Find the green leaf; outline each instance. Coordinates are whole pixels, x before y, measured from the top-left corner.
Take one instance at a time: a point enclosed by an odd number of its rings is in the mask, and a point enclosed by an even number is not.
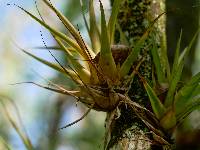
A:
[[[22,49],[21,49],[22,51],[33,58],[46,65],[53,69],[58,71],[59,72],[66,74],[72,78],[70,79],[73,79],[76,83],[80,83],[80,81],[78,79],[77,75],[72,71],[66,68],[65,69],[65,70],[60,66],[53,63],[47,61],[32,54]]]
[[[88,60],[90,60],[90,55],[93,59],[95,55],[91,49],[87,46],[86,45],[83,40],[80,34],[67,18],[58,10],[47,0],[43,0],[44,3],[48,6],[49,6],[50,9],[55,12],[56,16],[57,15],[64,25],[68,30],[74,38],[80,47],[81,48],[80,50],[82,51],[80,51],[83,56]]]
[[[86,28],[88,33],[89,33],[89,27],[86,19],[85,12],[84,12],[86,8],[84,6],[86,5],[84,5],[82,0],[80,0],[80,2],[82,13],[83,18],[84,22]]]
[[[176,91],[177,85],[177,84],[179,81],[181,77],[183,68],[183,64],[180,64],[177,69],[175,73],[171,75],[173,76],[171,76],[172,80],[170,82],[169,87],[169,91],[168,89],[167,95],[165,99],[165,104],[164,102],[165,107],[168,107],[172,105],[174,99],[174,95]]]
[[[146,81],[143,79],[144,80],[143,83],[147,93],[150,100],[153,111],[157,118],[160,119],[162,118],[166,111],[166,109],[159,99],[156,94]]]
[[[136,43],[135,47],[134,47],[129,55],[122,65],[120,69],[120,78],[122,78],[127,75],[133,63],[137,58],[140,51],[143,45],[149,34],[149,32],[145,32],[138,42]]]
[[[123,43],[125,45],[129,45],[129,42],[126,36],[125,35],[125,34],[122,30],[119,24],[120,23],[116,23],[116,27],[120,34],[120,43]]]
[[[35,16],[23,8],[17,5],[14,6],[16,6],[22,10],[24,12],[29,15],[29,16],[40,24],[52,33],[57,36],[61,39],[65,41],[70,46],[77,50],[78,52],[82,54],[81,51],[82,51],[78,44],[72,39],[67,36],[66,35],[51,27],[47,24],[41,20],[39,19]]]
[[[108,36],[106,23],[104,11],[103,6],[100,0],[101,19],[101,45],[100,58],[99,63],[102,70],[102,73],[108,77],[112,80],[113,79],[115,79],[117,71],[116,68],[116,63],[115,65],[114,59],[112,55],[110,44]]]
[[[184,61],[192,46],[200,30],[200,29],[199,27],[198,31],[197,31],[189,44],[189,46],[184,49],[184,50],[178,58],[178,62],[177,60],[177,56],[175,56],[176,59],[174,63],[175,63],[174,66],[174,71],[173,69],[172,74],[169,88],[165,101],[165,103],[164,103],[166,107],[168,107],[173,104],[174,99],[174,95],[176,91],[177,84],[179,81],[181,77],[184,64]],[[177,49],[179,49],[180,49],[179,40],[178,42]],[[176,55],[178,55],[178,50],[177,50]],[[181,39],[180,37],[179,39]]]
[[[160,121],[160,125],[166,130],[169,130],[175,127],[176,125],[176,118],[175,113],[173,109],[169,109],[164,115]]]
[[[152,30],[154,26],[154,25],[163,14],[166,14],[164,13],[163,13],[157,17],[152,23],[145,33],[142,36],[139,40],[134,47],[132,51],[122,65],[120,69],[120,78],[122,78],[128,74],[134,62],[137,58],[139,53],[149,34]]]
[[[180,48],[182,36],[182,29],[180,33],[180,34],[176,47],[175,55],[174,56],[174,60],[172,68],[172,75],[170,81],[173,79],[172,77],[174,73],[175,74],[178,68],[178,61],[180,53]]]
[[[62,73],[66,73],[63,69],[63,68],[58,65],[55,64],[47,61],[32,54],[24,50],[22,50],[22,51],[33,58],[42,63],[57,71]]]
[[[200,97],[200,71],[199,73],[192,77],[192,79],[183,87],[179,90],[175,97],[174,104],[176,112],[177,115],[184,111],[186,105],[189,105],[194,102],[192,101],[194,97],[199,95]]]
[[[178,122],[180,123],[184,121],[184,120],[189,114],[198,109],[200,109],[200,97],[198,97],[200,96],[196,97],[189,101],[193,102],[188,105],[184,107],[183,112],[181,112],[181,113],[176,115],[177,121]]]
[[[112,43],[113,45],[114,40],[115,26],[116,26],[117,18],[118,14],[121,1],[122,0],[114,0],[113,6],[112,9],[111,15],[109,19],[108,26],[108,31],[111,45]]]
[[[167,49],[166,42],[167,44],[166,40],[166,36],[167,35],[163,34],[160,39],[161,39],[161,45],[160,56],[160,60],[162,65],[161,65],[163,69],[162,69],[164,73],[164,75],[165,73],[167,77],[167,81],[170,81],[170,67],[168,58]]]
[[[99,29],[97,25],[96,20],[95,13],[93,5],[93,0],[90,0],[89,3],[89,14],[90,28],[89,32],[90,38],[92,45],[93,50],[96,54],[97,53],[100,51],[101,44],[100,46],[101,43],[100,42],[100,34]]]
[[[57,46],[47,46],[49,47],[43,46],[35,46],[37,47],[33,47],[33,49],[38,49],[45,50],[49,50],[47,49],[52,50],[62,51],[64,50]]]
[[[62,42],[58,38],[54,36],[54,38],[62,49],[64,49],[66,53],[66,55],[70,62],[73,66],[80,77],[83,81],[85,83],[90,83],[90,75],[89,71],[84,68],[78,61],[79,60],[74,59],[73,55],[72,55]]]
[[[154,64],[156,69],[156,74],[158,78],[158,82],[161,84],[165,82],[166,81],[165,76],[163,72],[163,70],[161,66],[161,60],[159,56],[158,49],[156,46],[155,41],[154,43],[155,39],[152,40],[154,40],[153,43],[153,48],[151,49],[151,53],[153,57]]]
[[[33,49],[46,50],[51,50],[60,51],[64,51],[65,53],[65,50],[58,46],[46,46],[48,47],[44,46],[37,46],[32,48]],[[77,53],[77,52],[74,48],[70,47],[67,47],[67,48],[70,52],[74,52]]]

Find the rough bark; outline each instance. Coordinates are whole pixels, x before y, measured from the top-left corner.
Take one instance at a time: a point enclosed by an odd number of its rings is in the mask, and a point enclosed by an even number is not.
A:
[[[106,126],[105,149],[114,150],[139,150],[154,149],[153,147],[159,148],[163,148],[164,146],[153,145],[157,142],[155,142],[151,135],[149,130],[142,121],[133,110],[131,107],[124,105],[120,105],[117,109],[112,112],[107,113]],[[134,47],[135,43],[142,35],[149,26],[152,21],[159,15],[165,11],[165,4],[164,0],[122,0],[120,11],[118,17],[118,22],[125,36],[128,41],[130,47]],[[138,62],[142,57],[144,60],[139,69],[140,74],[144,77],[149,81],[153,80],[152,79],[152,72],[153,62],[149,50],[152,46],[150,41],[155,40],[157,45],[158,49],[161,49],[163,43],[165,43],[165,19],[164,15],[156,24],[155,28],[147,40],[138,58]],[[145,91],[138,77],[133,79],[131,87],[128,92],[128,95],[132,101],[134,101],[147,108],[150,109],[149,101]],[[115,42],[119,44],[120,35],[118,31],[116,31],[115,36]]]

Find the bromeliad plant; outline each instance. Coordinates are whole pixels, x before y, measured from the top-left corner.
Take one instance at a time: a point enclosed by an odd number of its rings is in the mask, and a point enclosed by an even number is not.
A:
[[[166,54],[164,51],[159,52],[155,45],[151,50],[151,52],[156,70],[153,85],[151,85],[137,71],[142,61],[141,59],[137,65],[133,65],[136,61],[142,46],[153,28],[154,23],[162,16],[162,14],[157,18],[154,21],[133,48],[122,45],[114,45],[114,36],[118,13],[120,4],[120,0],[115,0],[109,20],[106,23],[105,15],[102,3],[100,2],[101,21],[100,30],[97,24],[93,4],[93,0],[89,0],[89,25],[84,16],[84,19],[91,42],[91,46],[88,45],[83,39],[80,33],[65,16],[54,7],[50,1],[46,0],[42,0],[58,17],[69,32],[70,36],[65,34],[52,27],[45,22],[40,13],[39,12],[41,19],[35,16],[20,6],[13,4],[22,10],[32,18],[39,23],[49,31],[59,46],[59,49],[64,52],[68,59],[69,65],[66,67],[59,63],[55,56],[52,55],[58,64],[47,61],[23,50],[26,54],[56,70],[69,76],[76,84],[77,88],[73,90],[67,90],[51,82],[52,88],[33,83],[44,88],[60,93],[73,96],[79,101],[85,104],[90,109],[80,119],[64,127],[67,127],[83,119],[85,115],[87,115],[91,109],[107,112],[115,110],[121,103],[125,103],[131,106],[136,113],[156,136],[158,141],[161,142],[160,138],[165,139],[165,133],[171,134],[172,136],[178,124],[182,122],[187,115],[200,106],[200,73],[196,74],[192,79],[180,88],[177,83],[180,81],[185,59],[190,50],[193,43],[199,32],[197,32],[187,48],[180,54],[181,34],[177,44],[176,52],[173,66],[171,72],[168,65],[162,63],[164,58],[166,63],[168,60]],[[137,75],[141,80],[141,82],[146,90],[151,104],[152,110],[141,106],[128,98],[127,94],[132,78]],[[159,97],[162,93],[162,88],[167,94],[163,97]],[[79,59],[75,59],[75,55],[79,54]],[[166,140],[164,144],[169,144]]]

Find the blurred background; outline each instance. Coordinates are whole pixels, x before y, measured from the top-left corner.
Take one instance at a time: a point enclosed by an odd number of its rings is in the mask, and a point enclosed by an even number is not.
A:
[[[73,126],[59,131],[57,129],[81,117],[86,110],[84,106],[79,103],[76,106],[76,101],[70,97],[64,96],[35,86],[31,84],[23,84],[11,85],[18,82],[31,81],[45,85],[49,84],[43,78],[50,80],[60,85],[71,88],[75,85],[66,77],[29,57],[21,51],[18,47],[19,46],[39,56],[48,60],[54,61],[50,54],[44,49],[35,49],[39,47],[44,47],[42,37],[39,35],[42,30],[44,40],[47,46],[55,46],[55,43],[51,36],[46,30],[24,13],[16,7],[12,6],[7,6],[7,3],[15,3],[19,5],[38,16],[36,9],[34,0],[0,0],[0,93],[9,96],[16,104],[22,119],[23,125],[19,123],[20,128],[25,127],[28,135],[32,143],[36,149],[43,150],[94,150],[103,149],[105,113],[92,111],[86,118]],[[183,29],[183,47],[188,44],[197,29],[199,25],[199,18],[200,2],[197,0],[167,0],[167,9],[169,12],[167,15],[167,26],[168,46],[170,62],[172,63],[173,53],[181,28]],[[79,0],[71,0],[67,1],[61,0],[52,0],[56,7],[62,11],[74,25],[77,25],[84,39],[89,42],[82,17]],[[5,150],[5,141],[15,150],[26,150],[19,136],[9,123],[0,106],[0,150]],[[186,63],[185,74],[186,79],[192,75],[200,71],[200,40],[198,39]],[[196,111],[189,116],[181,127],[183,131],[195,129],[200,130],[200,111]],[[56,16],[50,13],[45,5],[38,0],[38,7],[45,18],[50,24],[58,29],[62,30],[63,28]],[[12,105],[8,105],[7,108],[12,117],[19,122],[15,110]],[[52,52],[57,56],[62,63],[67,63],[61,52]],[[102,0],[107,14],[110,12],[110,5],[108,0]],[[84,11],[85,15],[88,16],[87,5],[87,0],[85,0]],[[95,4],[99,3],[94,0]]]

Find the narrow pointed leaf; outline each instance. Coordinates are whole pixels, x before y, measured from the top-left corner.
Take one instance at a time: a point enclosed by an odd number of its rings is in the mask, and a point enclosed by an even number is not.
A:
[[[78,44],[73,40],[64,34],[55,29],[51,27],[43,21],[39,19],[35,16],[26,10],[21,7],[16,5],[16,6],[26,13],[27,14],[33,19],[39,23],[43,26],[53,34],[57,36],[61,39],[63,40],[70,46],[79,53],[83,56],[84,56],[84,54],[80,52],[82,52],[82,51]]]
[[[76,98],[80,97],[81,93],[80,95],[80,91],[74,91],[66,90],[63,86],[62,88],[59,84],[59,86],[55,84],[53,84],[53,86],[51,81],[48,86],[43,85],[33,82],[19,82],[21,83],[17,83],[14,85],[19,84],[25,84],[23,83],[28,84],[32,84],[41,88],[51,91],[62,94],[72,96]],[[54,87],[50,87],[50,85],[52,86]]]
[[[187,49],[185,50],[187,51],[183,51],[180,56],[179,59],[179,64],[184,63],[184,59],[186,58],[192,47],[200,31],[200,26],[197,31],[190,42]]]
[[[166,109],[159,99],[156,94],[146,81],[143,82],[143,83],[149,98],[151,103],[152,108],[154,113],[158,119],[161,119],[165,113],[166,111]]]
[[[158,49],[156,46],[155,42],[153,42],[153,48],[151,50],[151,54],[152,54],[155,67],[156,71],[156,74],[158,78],[158,82],[161,84],[165,82],[166,81],[165,76],[163,70],[161,66],[161,60],[159,56]]]
[[[183,109],[184,111],[178,114],[176,114],[177,120],[177,122],[181,123],[182,122],[183,122],[186,117],[194,111],[198,109],[200,109],[200,97],[198,97],[193,99],[190,101],[194,101],[192,103],[184,107],[186,109]]]
[[[164,74],[166,74],[167,80],[169,83],[170,79],[170,67],[168,58],[167,49],[166,42],[167,44],[166,39],[166,35],[164,35],[166,34],[162,35],[160,39],[161,39],[161,45],[160,56],[161,64],[163,65],[161,65],[163,69]]]
[[[174,106],[175,104],[176,114],[179,114],[184,111],[186,105],[188,105],[194,102],[190,101],[190,100],[194,99],[192,98],[199,95],[200,97],[200,73],[199,73],[192,77],[192,78],[186,85],[179,90],[175,97]]]
[[[24,50],[23,51],[23,52],[35,59],[40,62],[48,66],[53,69],[58,71],[59,72],[64,73],[66,72],[62,69],[63,68],[55,64],[45,60],[34,55]]]
[[[87,22],[84,10],[85,10],[84,5],[82,0],[80,0],[80,2],[82,13],[83,18],[84,22],[85,25],[88,33],[89,33],[89,26]]]
[[[7,107],[5,103],[4,104],[3,100],[0,100],[1,105],[2,103],[3,112],[5,113],[6,117],[11,125],[12,125],[13,128],[17,133],[22,141],[24,145],[27,149],[28,150],[34,150],[33,146],[28,136],[24,133],[22,131],[17,123],[13,118],[7,109]]]
[[[165,99],[164,105],[166,106],[164,107],[170,107],[168,106],[172,105],[174,99],[174,95],[176,91],[177,85],[177,84],[179,81],[181,77],[183,68],[183,64],[180,64],[177,69],[175,73],[171,75],[173,76],[171,76],[172,80],[170,82],[169,87],[169,91],[168,89],[167,95]]]
[[[52,33],[57,36],[63,40],[68,44],[75,49],[80,53],[81,53],[81,48],[79,46],[75,41],[64,34],[55,29],[51,27],[47,24],[41,20],[39,19],[35,16],[23,8],[17,5],[14,6],[16,6],[22,10],[24,12],[29,15],[29,16],[40,24]]]
[[[46,50],[51,50],[60,51],[64,51],[65,53],[65,50],[60,47],[56,46],[49,46],[45,47],[47,46],[41,47],[43,46],[40,46],[36,47],[31,48],[33,49]],[[71,52],[76,52],[77,54],[77,52],[74,48],[70,47],[67,47],[67,49]]]
[[[123,43],[125,45],[129,45],[129,42],[126,36],[125,35],[125,34],[122,30],[119,24],[120,23],[116,23],[116,27],[120,34],[120,43]]]
[[[89,60],[90,59],[90,55],[93,59],[95,55],[91,49],[87,46],[87,49],[85,44],[86,43],[84,43],[82,38],[79,33],[76,29],[66,17],[60,12],[47,0],[43,0],[46,5],[50,7],[49,8],[55,12],[55,13],[59,18],[71,34],[74,38],[80,47],[81,48],[80,50],[82,51],[80,51],[83,56],[87,59]]]
[[[102,3],[100,1],[101,18],[101,46],[100,57],[100,61],[99,63],[101,67],[103,74],[104,74],[110,78],[113,79],[116,77],[116,65],[114,61],[114,59],[112,55],[110,44],[108,36],[106,23],[104,11]]]
[[[51,50],[55,50],[62,51],[64,50],[57,46],[47,46],[49,47],[41,46],[35,46],[37,47],[33,47],[33,49],[37,49],[46,50],[50,49]]]
[[[22,51],[33,58],[46,65],[53,69],[58,71],[59,72],[66,74],[73,79],[76,83],[80,83],[80,81],[78,79],[77,75],[72,71],[66,68],[65,67],[65,71],[61,66],[59,66],[53,63],[47,61],[32,54],[22,49]]]
[[[89,33],[92,45],[93,50],[96,54],[97,53],[100,51],[100,34],[99,29],[97,25],[96,20],[95,13],[93,5],[93,0],[90,0],[89,3],[89,16],[90,26]]]
[[[90,81],[90,75],[89,71],[84,68],[78,61],[79,60],[74,59],[72,55],[62,42],[56,37],[53,38],[57,41],[57,42],[61,48],[65,50],[67,57],[73,66],[80,77],[83,81],[85,83],[89,83]]]
[[[115,0],[113,4],[111,15],[108,23],[108,31],[111,45],[112,43],[113,45],[114,40],[115,26],[116,26],[117,18],[118,14],[121,1],[122,0]]]
[[[172,77],[170,83],[169,89],[165,100],[165,103],[164,103],[166,107],[168,107],[173,104],[174,99],[174,95],[176,90],[177,84],[179,81],[181,77],[182,72],[184,64],[184,61],[190,50],[200,30],[200,27],[197,32],[196,32],[188,46],[189,47],[186,47],[179,57],[178,60],[177,65],[175,64],[176,65],[174,71],[173,73],[172,71]]]
[[[8,150],[12,150],[11,146],[4,140],[2,136],[0,136],[0,145],[4,144],[3,145],[3,149],[4,147]]]
[[[182,29],[180,33],[180,34],[176,47],[175,55],[174,56],[174,60],[172,68],[172,73],[171,80],[173,75],[174,73],[175,75],[176,70],[177,72],[178,66],[178,61],[180,53],[180,49],[182,36]]]
[[[137,58],[140,51],[143,45],[149,34],[149,32],[145,32],[138,42],[137,42],[135,46],[132,50],[132,51],[129,55],[128,57],[122,65],[120,69],[120,78],[122,78],[126,75],[127,75],[133,63]]]
[[[136,44],[135,46],[132,50],[132,51],[122,65],[120,69],[120,78],[122,78],[127,75],[134,62],[137,58],[139,53],[149,34],[152,30],[154,26],[154,25],[163,14],[166,14],[164,13],[163,13],[157,17],[152,23],[145,33],[142,36]]]
[[[96,78],[96,74],[94,67],[94,63],[93,65],[92,59],[94,58],[95,54],[89,47],[89,46],[86,45],[81,36],[79,32],[80,31],[77,31],[67,18],[61,13],[47,0],[43,0],[47,6],[49,6],[50,9],[53,10],[62,22],[69,31],[73,37],[74,37],[80,48],[79,50],[78,48],[78,50],[82,56],[86,59],[90,69],[91,77],[96,79],[97,77]],[[94,69],[95,71],[93,71]]]

